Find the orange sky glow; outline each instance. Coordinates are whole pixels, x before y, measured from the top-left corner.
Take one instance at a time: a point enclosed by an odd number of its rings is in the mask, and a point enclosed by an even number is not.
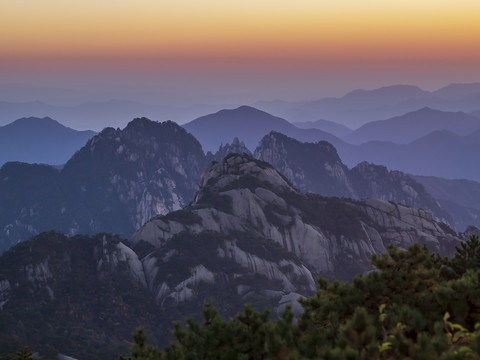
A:
[[[384,66],[402,67],[403,74],[409,69],[417,73],[428,67],[438,68],[438,73],[449,71],[459,72],[461,68],[480,71],[480,1],[476,0],[334,0],[258,0],[254,1],[186,0],[171,1],[157,0],[70,0],[0,0],[0,75],[14,81],[15,72],[35,75],[32,67],[55,66],[66,68],[80,66],[97,70],[113,68],[133,69],[141,63],[143,73],[159,67],[173,69],[219,69],[241,71],[268,69],[300,69],[305,72],[320,67],[329,67],[333,69]],[[455,80],[454,75],[446,81]]]
[[[99,58],[122,59],[140,58],[161,59],[190,59],[221,58],[272,59],[299,61],[342,61],[371,60],[387,61],[393,59],[409,61],[418,60],[480,61],[480,2],[467,0],[451,1],[387,1],[383,0],[291,1],[188,1],[182,0],[174,2],[145,0],[139,1],[101,1],[17,0],[0,3],[0,21],[2,29],[0,33],[1,59],[76,58]]]

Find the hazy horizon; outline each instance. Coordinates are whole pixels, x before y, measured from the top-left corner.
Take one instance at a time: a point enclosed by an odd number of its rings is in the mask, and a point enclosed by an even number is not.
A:
[[[0,19],[3,30],[0,34],[0,101],[42,101],[55,105],[74,105],[90,101],[102,102],[111,99],[123,99],[164,106],[185,106],[197,104],[251,104],[259,100],[280,100],[294,101],[341,96],[354,89],[371,89],[396,84],[412,84],[429,91],[453,83],[480,82],[480,21],[480,3],[472,0],[460,0],[456,2],[426,0],[420,3],[411,0],[393,1],[370,0],[366,1],[343,0],[327,3],[305,0],[293,3],[285,0],[253,2],[224,2],[217,0],[169,3],[150,0],[135,2],[106,0],[100,3],[92,0],[74,1],[47,0],[40,3],[32,0],[20,0],[0,4]],[[50,93],[45,88],[67,89]]]

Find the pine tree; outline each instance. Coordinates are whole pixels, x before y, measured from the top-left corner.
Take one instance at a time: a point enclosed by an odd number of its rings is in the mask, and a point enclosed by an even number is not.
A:
[[[31,360],[36,359],[33,357],[33,353],[28,349],[30,348],[26,347],[18,351],[16,354],[15,360]]]
[[[134,342],[132,348],[131,357],[124,358],[120,355],[120,360],[160,360],[160,354],[158,348],[147,344],[147,337],[144,328],[138,328],[136,333],[133,336]]]
[[[449,264],[454,271],[455,271],[457,275],[462,275],[468,270],[476,270],[480,269],[480,241],[477,235],[473,233],[467,241],[461,243],[460,246],[456,246],[456,252]]]
[[[203,324],[188,319],[184,328],[180,323],[175,324],[174,331],[177,341],[168,346],[160,353],[156,353],[147,345],[145,333],[137,333],[131,359],[252,359],[329,359],[333,360],[358,359],[379,359],[383,360],[406,359],[480,359],[480,241],[473,235],[468,241],[457,247],[457,252],[451,260],[430,253],[426,247],[414,244],[404,251],[390,245],[386,254],[371,257],[376,270],[365,276],[358,276],[350,283],[319,279],[317,294],[301,301],[305,311],[295,323],[291,308],[286,309],[279,320],[270,320],[268,311],[258,312],[247,305],[242,313],[229,320],[223,320],[212,304],[205,304]]]

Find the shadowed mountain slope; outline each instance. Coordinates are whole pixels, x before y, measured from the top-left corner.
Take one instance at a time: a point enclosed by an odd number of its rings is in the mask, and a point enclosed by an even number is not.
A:
[[[191,201],[197,189],[199,179],[206,160],[200,144],[181,127],[172,122],[158,123],[143,118],[132,121],[124,130],[107,128],[93,138],[69,160],[61,172],[49,167],[16,163],[7,163],[0,170],[1,185],[0,190],[0,252],[14,244],[40,232],[53,229],[69,234],[84,233],[91,234],[101,231],[115,232],[126,238],[153,216],[182,208]]]
[[[455,227],[461,231],[472,225],[480,228],[480,183],[462,179],[457,179],[453,180],[441,178],[422,176],[412,176],[415,180],[423,185],[427,190],[431,194],[439,201],[443,208],[453,215],[455,222]]]
[[[7,125],[0,127],[0,166],[9,161],[18,161],[30,163],[40,163],[54,165],[64,164],[67,160],[91,138],[97,133],[90,131],[77,131],[62,125],[49,117],[41,118],[30,117],[17,120]]]
[[[327,142],[311,143],[303,143],[278,133],[272,132],[263,138],[255,152],[255,157],[270,163],[283,174],[298,188],[303,192],[308,192],[331,196],[358,198],[377,198],[431,211],[436,219],[449,224],[453,224],[452,218],[423,187],[409,176],[399,171],[388,171],[386,167],[363,162],[359,164],[350,170],[343,164],[334,147]]]
[[[431,248],[446,254],[452,251],[462,236],[443,224],[435,222],[429,212],[377,199],[355,200],[332,198],[312,194],[304,195],[292,186],[290,182],[268,164],[245,155],[233,154],[218,163],[212,163],[205,169],[200,182],[200,189],[193,203],[181,211],[153,218],[134,234],[131,241],[136,244],[145,242],[156,248],[162,249],[180,234],[188,234],[192,236],[206,232],[213,232],[225,237],[239,232],[272,241],[293,253],[309,268],[315,273],[330,277],[347,279],[370,268],[369,260],[371,254],[384,252],[386,244],[391,242],[403,248],[414,242],[424,243]]]

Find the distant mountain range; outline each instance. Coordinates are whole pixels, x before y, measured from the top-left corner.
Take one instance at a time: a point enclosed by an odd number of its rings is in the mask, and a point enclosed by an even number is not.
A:
[[[428,193],[435,197],[444,209],[450,213],[454,220],[454,226],[458,229],[466,229],[470,224],[480,229],[480,183],[467,180],[452,180],[427,176],[412,176],[416,181],[424,186]]]
[[[101,230],[112,231],[128,236],[152,216],[181,208],[192,201],[203,166],[210,160],[220,161],[231,152],[252,154],[271,163],[303,191],[328,195],[358,198],[373,197],[431,210],[438,219],[462,229],[469,225],[478,224],[474,208],[461,202],[434,196],[443,206],[443,210],[429,200],[399,172],[388,173],[387,169],[369,164],[381,165],[410,174],[434,176],[445,178],[462,178],[480,181],[480,130],[466,135],[458,135],[446,130],[434,131],[407,144],[395,144],[391,142],[370,141],[360,145],[352,145],[329,133],[316,129],[300,129],[285,120],[248,106],[222,111],[199,118],[185,125],[210,152],[205,155],[199,142],[173,122],[159,124],[143,118],[131,122],[124,130],[108,128],[93,138],[71,158],[61,171],[45,167],[11,163],[0,169],[0,178],[5,179],[0,189],[0,227],[3,231],[1,248],[5,249],[18,241],[45,230],[55,229],[68,233],[94,233]],[[30,118],[19,120],[0,129],[3,139],[1,156],[26,153],[23,161],[59,164],[63,163],[92,136],[94,132],[79,132],[66,128],[50,118],[39,119]],[[449,113],[425,108],[399,117],[371,124],[377,136],[389,136],[383,127],[385,123],[396,134],[403,134],[404,138],[412,137],[432,129],[459,124],[456,131],[466,133],[476,126],[477,119],[463,113]],[[416,190],[417,198],[407,196],[404,186]],[[301,144],[297,141],[314,143],[325,140],[334,145]],[[423,124],[419,131],[410,130],[415,122]],[[324,157],[335,156],[321,166]],[[272,137],[269,133],[276,129],[278,134]],[[272,138],[270,147],[265,145],[267,140]],[[354,173],[362,173],[359,178],[354,178]],[[453,219],[444,213],[447,208]],[[448,207],[445,201],[456,204]],[[374,182],[375,188],[366,189]],[[81,138],[76,144],[74,138]]]
[[[303,129],[310,129],[315,128],[332,134],[340,138],[343,138],[350,134],[353,130],[349,128],[344,125],[331,121],[325,120],[315,120],[317,121],[295,122],[292,123],[297,127]]]
[[[138,102],[123,100],[110,100],[101,102],[88,102],[77,105],[64,106],[51,105],[40,101],[28,102],[10,102],[0,101],[0,125],[9,123],[16,119],[27,117],[42,117],[49,116],[56,119],[61,119],[64,124],[71,127],[79,129],[91,129],[100,131],[105,127],[118,127],[123,128],[132,119],[138,117],[147,117],[152,119],[164,121],[169,120],[174,120],[179,123],[187,121],[206,113],[217,111],[230,105],[195,105],[187,107],[160,106],[145,104]]]
[[[435,131],[448,130],[455,134],[464,136],[480,129],[480,118],[475,117],[462,112],[447,112],[431,109],[427,107],[422,109],[389,119],[370,122],[364,125],[342,138],[347,142],[353,144],[361,144],[370,141],[377,141],[392,142],[398,144],[407,144],[431,133]]]
[[[480,150],[480,138],[476,132],[466,136],[460,136],[446,130],[433,132],[408,144],[394,144],[389,142],[373,141],[356,146],[340,142],[335,144],[342,159],[349,166],[354,166],[362,161],[366,161],[385,166],[405,172],[417,175],[426,175],[453,179],[458,178],[464,178],[480,182],[480,160],[477,155]]]
[[[466,178],[480,182],[480,159],[477,155],[480,151],[480,137],[476,136],[476,132],[463,136],[457,135],[447,130],[435,130],[442,126],[433,121],[423,121],[425,125],[416,133],[414,129],[410,130],[402,125],[403,116],[389,121],[395,129],[402,129],[404,139],[417,136],[421,137],[407,144],[397,144],[387,141],[371,141],[358,145],[351,144],[333,135],[318,129],[299,129],[285,120],[254,108],[245,105],[236,109],[224,110],[198,118],[183,126],[199,140],[204,149],[214,152],[220,145],[230,142],[236,137],[244,141],[247,148],[251,151],[255,149],[261,138],[273,130],[303,142],[329,141],[335,147],[344,163],[351,168],[364,161],[384,166],[407,173],[442,177],[447,178]],[[404,119],[411,120],[421,118],[421,114],[426,114],[427,118],[436,117],[444,120],[449,127],[453,127],[456,120],[463,124],[463,133],[467,132],[469,128],[475,128],[476,118],[460,113],[447,113],[429,109],[422,109],[416,112],[406,114]],[[420,136],[428,130],[428,124],[432,130],[424,136]],[[379,137],[383,133],[379,130]]]
[[[426,107],[447,111],[463,111],[467,113],[479,111],[480,83],[471,84],[453,84],[432,92],[423,90],[415,86],[405,85],[395,85],[372,90],[355,90],[339,98],[325,98],[317,100],[299,102],[275,101],[261,101],[251,105],[294,123],[313,122],[323,119],[355,129],[368,122],[390,118]],[[214,112],[234,105],[215,105],[201,104],[187,107],[152,105],[126,100],[110,100],[99,102],[87,102],[76,105],[60,106],[38,101],[22,102],[0,101],[0,125],[9,123],[16,119],[26,117],[42,117],[49,116],[60,120],[68,126],[79,129],[92,129],[100,132],[106,126],[123,127],[133,118],[142,116],[161,121],[170,120],[183,123],[204,114]],[[339,136],[343,136],[331,127],[320,129]],[[63,93],[57,88],[54,97],[59,98]],[[68,98],[75,98],[74,94],[69,94]]]
[[[97,133],[90,131],[77,131],[67,127],[48,117],[42,118],[32,118],[22,118],[0,128],[0,166],[9,161],[18,161],[30,163],[44,163],[54,165],[59,165],[63,164],[92,137]]]
[[[271,131],[276,131],[303,142],[327,141],[334,145],[346,165],[351,168],[364,161],[413,174],[449,178],[464,178],[480,182],[479,159],[475,155],[479,150],[480,119],[462,112],[447,112],[425,108],[389,119],[369,123],[341,138],[329,133],[325,129],[334,129],[337,133],[342,132],[342,127],[330,122],[322,121],[310,124],[324,129],[313,128],[301,129],[283,119],[251,107],[243,106],[235,109],[224,110],[198,118],[183,126],[198,139],[205,151],[215,154],[220,147],[232,142],[234,138],[238,138],[250,152],[254,151],[261,139]],[[0,128],[1,143],[0,164],[7,161],[20,161],[32,163],[62,164],[92,136],[93,132],[75,132],[48,118],[42,119],[29,118],[20,120]],[[207,156],[207,161],[215,158]],[[351,143],[362,143],[357,145]]]
[[[100,231],[115,232],[127,237],[152,217],[180,209],[192,201],[203,168],[207,162],[213,160],[220,161],[231,152],[251,154],[243,142],[236,139],[233,143],[220,146],[217,152],[204,154],[199,142],[178,125],[172,122],[159,123],[143,118],[134,120],[123,130],[108,128],[95,136],[67,162],[63,169],[58,170],[48,166],[19,163],[7,163],[0,170],[0,227],[0,251],[43,231],[53,229],[70,234],[85,233],[90,235]],[[326,142],[315,143],[302,143],[279,133],[272,132],[262,138],[254,153],[256,157],[270,162],[302,191],[332,196],[359,198],[376,198],[430,210],[436,219],[449,224],[470,225],[473,217],[457,212],[453,213],[454,219],[417,183],[399,171],[389,172],[385,167],[363,163],[349,170],[338,155],[334,146]]]
[[[355,90],[339,98],[327,98],[313,101],[299,102],[274,101],[270,102],[257,102],[254,106],[293,122],[315,121],[319,119],[324,119],[343,124],[353,129],[375,120],[386,119],[420,109],[424,107],[428,107],[445,111],[461,111],[468,112],[479,110],[480,96],[480,82],[471,84],[453,84],[432,92],[425,91],[415,86],[403,85],[388,86],[372,90]]]
[[[321,140],[334,141],[339,140],[335,136],[318,129],[300,129],[285,120],[249,106],[242,106],[235,109],[224,110],[198,118],[190,122],[183,125],[185,129],[196,137],[200,142],[205,151],[216,151],[220,145],[231,142],[236,137],[245,142],[246,147],[253,151],[258,144],[261,138],[273,130],[295,138],[301,141],[317,142]]]

